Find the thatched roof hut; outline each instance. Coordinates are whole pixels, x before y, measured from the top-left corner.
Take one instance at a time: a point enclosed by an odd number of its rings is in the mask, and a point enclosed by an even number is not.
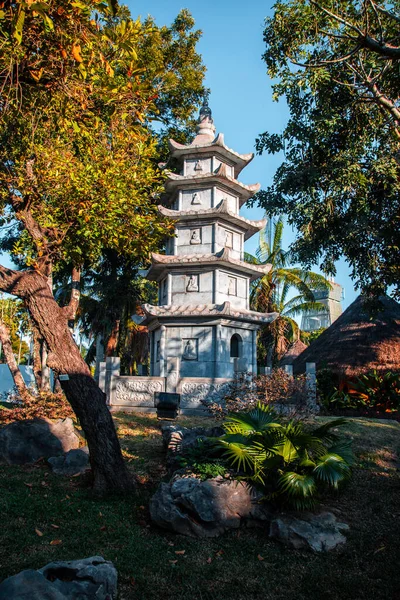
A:
[[[331,326],[327,329],[305,350],[296,358],[293,364],[295,374],[305,372],[305,366],[307,362],[315,362],[318,368],[329,368],[334,371],[350,377],[372,369],[387,370],[400,370],[400,304],[386,296],[380,297],[384,309],[372,319],[363,307],[363,300],[360,295]]]
[[[279,362],[279,367],[282,367],[286,365],[292,365],[294,361],[308,346],[299,339],[289,347],[287,351],[284,355]]]

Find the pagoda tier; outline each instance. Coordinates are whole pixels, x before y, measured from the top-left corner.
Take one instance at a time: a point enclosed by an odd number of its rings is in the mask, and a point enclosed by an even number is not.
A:
[[[147,275],[148,279],[159,282],[159,306],[145,305],[146,322],[151,333],[151,374],[155,376],[167,376],[167,389],[175,389],[181,379],[194,378],[232,379],[238,371],[257,372],[256,331],[264,324],[271,322],[277,317],[277,313],[265,314],[249,310],[249,283],[269,272],[271,265],[256,265],[244,261],[244,241],[265,226],[265,221],[252,221],[239,216],[239,208],[259,190],[259,185],[243,185],[236,178],[242,168],[253,158],[252,154],[241,155],[225,146],[222,135],[215,136],[215,129],[210,110],[206,101],[201,109],[196,138],[187,146],[170,141],[173,156],[181,166],[181,174],[168,172],[165,192],[159,210],[162,215],[175,220],[175,236],[168,241],[165,254],[152,254],[152,264]],[[168,383],[169,372],[175,375],[170,379],[176,383]]]
[[[232,258],[229,249],[225,249],[215,254],[196,254],[171,256],[152,253],[152,264],[147,274],[147,279],[155,281],[160,281],[169,272],[173,269],[184,270],[190,273],[193,269],[206,268],[212,266],[229,268],[227,269],[249,276],[251,281],[261,277],[270,271],[272,265],[257,265]]]
[[[207,209],[203,209],[197,210],[191,209],[184,211],[172,210],[160,205],[158,207],[159,212],[164,216],[180,222],[187,222],[200,221],[212,219],[220,219],[221,221],[235,225],[244,231],[244,239],[246,240],[265,227],[266,223],[266,219],[256,221],[250,220],[240,216],[235,212],[229,208],[229,204],[227,199],[223,199],[217,206]]]
[[[264,314],[249,310],[243,309],[235,309],[228,300],[220,304],[180,305],[158,306],[154,306],[147,304],[143,305],[144,312],[149,317],[160,319],[167,317],[169,319],[173,318],[175,319],[193,317],[204,317],[231,318],[250,323],[266,324],[271,322],[279,316],[278,313],[270,313]]]
[[[206,189],[211,186],[215,187],[219,185],[222,195],[226,192],[233,198],[238,198],[238,209],[255,194],[260,188],[260,184],[245,185],[240,182],[230,175],[228,167],[219,165],[215,171],[208,171],[205,169],[210,168],[206,163],[202,168],[205,172],[184,174],[168,173],[168,179],[165,186],[165,189],[171,203],[174,203],[177,193],[181,190],[193,190],[193,194],[199,189]],[[200,159],[196,162],[201,165]]]
[[[234,172],[234,176],[237,177],[244,167],[251,162],[254,157],[253,153],[243,155],[236,152],[226,146],[224,142],[224,135],[221,133],[210,141],[209,136],[197,135],[193,142],[189,145],[183,145],[173,140],[169,140],[169,146],[171,150],[171,157],[182,160],[188,156],[203,156],[210,155],[216,157],[217,159],[226,161],[228,164],[233,166]]]

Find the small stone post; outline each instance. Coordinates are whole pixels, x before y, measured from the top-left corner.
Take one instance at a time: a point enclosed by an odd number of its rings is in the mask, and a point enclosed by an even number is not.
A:
[[[307,403],[309,408],[313,410],[313,412],[318,412],[317,397],[316,374],[316,363],[306,363],[306,370],[307,392]]]
[[[106,400],[108,405],[111,406],[112,405],[113,395],[115,388],[116,383],[114,378],[120,375],[120,357],[106,357],[105,382],[105,386]]]
[[[101,390],[105,393],[106,389],[106,363],[104,362],[100,362],[99,365],[99,374],[98,372],[99,379],[98,383]]]
[[[169,393],[176,393],[180,374],[180,361],[179,357],[169,358],[166,376],[166,391]]]

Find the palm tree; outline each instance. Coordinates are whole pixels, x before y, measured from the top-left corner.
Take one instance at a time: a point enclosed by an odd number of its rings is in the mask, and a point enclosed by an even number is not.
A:
[[[290,253],[282,248],[282,240],[284,225],[284,220],[282,216],[273,224],[270,218],[265,229],[260,232],[260,243],[255,256],[245,253],[245,260],[254,264],[271,264],[272,268],[268,273],[252,284],[250,291],[250,304],[252,309],[261,312],[277,312],[281,315],[273,322],[262,329],[259,338],[259,352],[261,360],[275,366],[287,349],[290,344],[299,339],[300,329],[294,317],[305,313],[310,310],[326,311],[325,306],[319,302],[315,301],[314,291],[324,289],[331,286],[325,277],[319,274],[297,267],[290,267],[291,257]]]

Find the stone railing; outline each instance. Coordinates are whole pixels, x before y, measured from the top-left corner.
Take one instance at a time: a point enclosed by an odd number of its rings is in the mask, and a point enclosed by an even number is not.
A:
[[[113,357],[100,364],[99,385],[106,395],[107,403],[112,411],[147,411],[154,410],[154,393],[166,391],[179,393],[181,397],[181,412],[205,411],[204,404],[210,403],[221,402],[232,386],[232,380],[223,378],[181,378],[177,376],[178,370],[169,372],[166,377],[144,376],[120,376],[120,358]],[[318,408],[316,401],[316,372],[314,363],[307,363],[306,375],[307,387],[307,403],[312,412],[317,412]],[[287,365],[284,369],[289,375],[293,375],[293,366]],[[271,374],[271,369],[265,368],[262,373],[266,375]]]
[[[100,363],[100,370],[99,385],[106,395],[107,403],[112,411],[127,411],[132,410],[143,411],[154,410],[154,392],[165,392],[166,385],[165,378],[161,377],[137,376],[120,376],[120,362],[118,357],[107,358],[106,363]]]

